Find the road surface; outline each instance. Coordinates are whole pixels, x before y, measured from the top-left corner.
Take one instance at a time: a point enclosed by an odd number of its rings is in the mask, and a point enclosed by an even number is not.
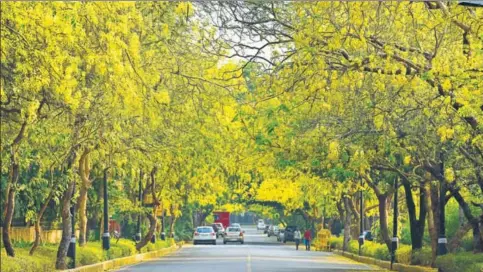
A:
[[[269,237],[261,231],[257,231],[254,227],[242,227],[245,231],[245,244],[233,243],[224,245],[222,239],[217,240],[217,245],[186,245],[180,250],[170,255],[138,264],[122,268],[118,271],[146,272],[150,271],[177,272],[197,271],[204,272],[213,272],[217,271],[228,272],[278,272],[301,271],[305,272],[314,271],[375,271],[376,267],[356,262],[346,258],[326,252],[305,251],[304,245],[300,244],[299,251],[295,251],[295,244],[288,242],[284,244],[276,241],[276,237]]]

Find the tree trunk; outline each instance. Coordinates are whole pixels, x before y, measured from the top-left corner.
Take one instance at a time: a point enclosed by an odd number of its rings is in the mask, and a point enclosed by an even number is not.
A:
[[[88,190],[92,182],[89,179],[89,174],[90,170],[89,163],[89,149],[86,148],[83,153],[79,160],[79,174],[81,181],[81,186],[79,194],[78,204],[79,224],[79,246],[84,246],[87,241],[87,216],[86,212],[87,204],[87,196]]]
[[[79,246],[85,246],[85,245],[87,241],[87,217],[86,213],[87,199],[87,188],[83,185],[82,184],[79,193],[78,205],[79,213]]]
[[[448,186],[449,189],[459,204],[461,208],[462,208],[466,218],[468,219],[468,221],[472,226],[473,232],[474,252],[477,253],[483,252],[483,237],[480,228],[480,220],[472,215],[472,213],[469,206],[463,198],[459,192],[459,190],[454,188],[453,186]]]
[[[68,187],[64,193],[62,199],[62,210],[61,214],[62,218],[62,236],[57,253],[56,265],[56,269],[63,270],[67,269],[67,265],[66,258],[67,252],[71,237],[72,232],[70,208],[70,204],[72,196],[75,181],[71,181]]]
[[[420,205],[419,220],[417,219],[416,214],[416,209],[410,185],[406,180],[403,184],[405,191],[407,205],[409,217],[412,247],[412,250],[421,249],[423,245],[423,238],[425,226],[426,217],[427,213],[426,206],[426,199],[423,185],[421,185],[420,190]]]
[[[15,197],[15,190],[13,186],[11,186],[8,191],[7,204],[6,214],[5,216],[4,223],[2,231],[2,237],[5,249],[8,256],[15,257],[15,252],[11,243],[9,233],[14,211]]]
[[[390,252],[392,247],[391,243],[391,239],[389,235],[388,227],[388,223],[387,202],[387,195],[383,194],[378,196],[378,200],[379,212],[380,218],[379,216],[381,235],[383,240],[388,248],[389,252]]]
[[[154,208],[152,213],[148,213],[147,216],[149,220],[150,224],[149,230],[148,232],[140,242],[136,244],[136,250],[139,251],[150,241],[156,229],[157,221],[154,215],[155,215],[156,211],[156,208]]]
[[[11,161],[12,165],[10,171],[10,183],[11,185],[8,192],[6,210],[3,228],[2,233],[2,237],[5,249],[8,256],[14,257],[15,253],[9,236],[12,219],[13,219],[15,203],[15,185],[17,182],[19,175],[19,166],[16,159],[15,152],[17,151],[12,150]]]
[[[351,238],[350,236],[351,222],[351,211],[348,197],[344,197],[343,201],[344,201],[345,212],[344,227],[344,234],[343,247],[343,251],[347,251],[348,249],[348,245]]]
[[[16,184],[18,180],[19,176],[19,165],[17,157],[18,147],[20,143],[23,138],[27,125],[27,121],[24,121],[19,132],[17,136],[12,143],[11,147],[10,164],[9,179],[7,187],[8,187],[7,198],[5,206],[5,216],[2,233],[2,237],[4,245],[7,255],[13,257],[15,256],[15,252],[11,243],[9,234],[14,213]]]
[[[35,239],[33,244],[30,250],[29,255],[33,255],[40,242],[41,238],[41,232],[40,223],[44,213],[53,196],[53,195],[55,188],[52,188],[50,193],[43,205],[41,209],[37,215],[37,218],[35,224]]]
[[[451,252],[455,252],[458,247],[460,246],[462,238],[468,233],[468,231],[472,229],[472,225],[469,223],[459,227],[457,231],[451,240],[449,240],[448,245],[448,250]]]
[[[99,233],[99,240],[102,241],[102,235],[104,232],[104,217],[101,212],[100,220],[100,224],[98,228],[100,230]],[[98,200],[99,200],[98,204],[101,208],[103,204],[104,186],[100,186],[99,191]]]

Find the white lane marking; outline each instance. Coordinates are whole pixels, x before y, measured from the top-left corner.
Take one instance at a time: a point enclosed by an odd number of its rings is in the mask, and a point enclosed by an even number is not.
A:
[[[251,272],[251,254],[249,253],[247,257],[247,267],[246,271],[248,272]]]

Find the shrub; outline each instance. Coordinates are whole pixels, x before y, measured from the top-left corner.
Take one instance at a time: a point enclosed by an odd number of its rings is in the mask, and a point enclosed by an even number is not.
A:
[[[388,250],[386,245],[374,242],[369,241],[365,241],[363,246],[362,249],[362,255],[383,260],[390,260],[390,253]]]
[[[84,246],[82,247],[78,247],[76,251],[76,267],[92,264],[100,262],[101,262],[108,257],[104,258],[104,252],[103,252],[101,244],[97,242],[98,243],[88,243]]]
[[[17,248],[16,251],[16,258],[9,257],[2,251],[0,258],[2,272],[12,272],[23,271],[27,272],[48,271],[55,271],[55,254],[44,252],[47,255],[37,253],[32,256],[28,255],[28,248]]]
[[[173,239],[168,239],[164,241],[160,240],[156,240],[156,242],[157,243],[153,244],[150,242],[145,246],[141,249],[141,253],[144,253],[158,250],[164,248],[170,247],[172,244]]]
[[[411,262],[411,257],[412,247],[409,245],[399,244],[399,248],[396,251],[396,261],[399,263],[406,264],[410,264]]]
[[[350,240],[348,244],[348,251],[351,253],[358,254],[359,252],[359,246],[358,241],[354,240]]]
[[[423,247],[422,249],[416,250],[412,252],[411,260],[411,264],[416,265],[431,266],[432,252],[431,248],[429,247]]]
[[[343,237],[331,237],[329,240],[330,248],[333,249],[337,249],[341,250],[343,245]]]
[[[483,254],[475,254],[471,252],[465,252],[463,253],[447,254],[443,256],[437,257],[436,262],[436,267],[439,268],[442,272],[451,271],[468,272],[481,271],[483,268]]]
[[[116,249],[116,250],[120,250],[119,256],[117,255],[113,255],[114,257],[112,258],[116,258],[128,256],[136,254],[136,249],[135,244],[133,241],[126,239],[121,239],[117,242],[119,243],[112,242],[114,243],[111,243],[111,249],[117,248]]]

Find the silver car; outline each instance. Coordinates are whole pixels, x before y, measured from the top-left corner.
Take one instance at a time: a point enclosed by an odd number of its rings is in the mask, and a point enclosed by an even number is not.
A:
[[[224,237],[223,242],[225,244],[228,242],[239,242],[242,244],[244,244],[244,238],[243,231],[240,229],[242,228],[234,227],[228,227],[226,231],[226,233]]]
[[[203,243],[211,244],[216,245],[216,239],[217,237],[213,227],[209,226],[200,226],[202,227],[197,227],[196,231],[194,233],[193,240],[193,244],[195,245]]]

